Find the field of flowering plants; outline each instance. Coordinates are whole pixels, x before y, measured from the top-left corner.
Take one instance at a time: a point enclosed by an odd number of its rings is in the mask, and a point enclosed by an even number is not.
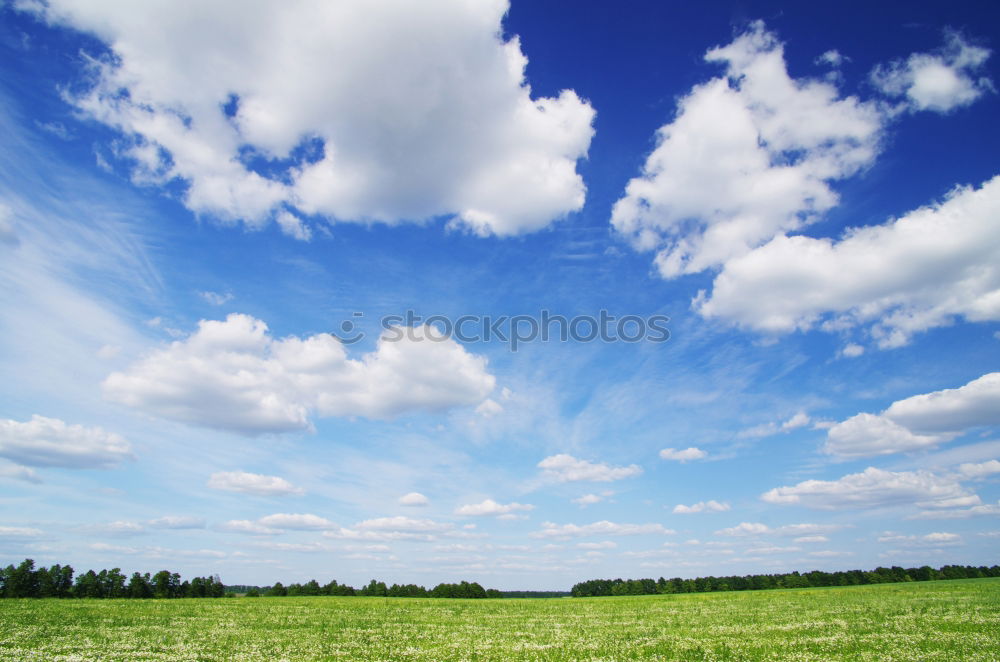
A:
[[[1000,579],[982,579],[836,588],[601,598],[455,600],[337,597],[194,600],[0,600],[0,661],[263,660],[710,660],[993,661],[1000,660]]]

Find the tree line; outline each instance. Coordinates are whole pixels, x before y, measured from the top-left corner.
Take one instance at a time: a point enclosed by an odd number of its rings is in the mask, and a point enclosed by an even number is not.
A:
[[[192,598],[222,597],[227,593],[219,575],[182,580],[179,574],[164,570],[153,574],[136,572],[127,578],[119,568],[103,569],[98,572],[90,570],[75,577],[73,566],[56,564],[50,567],[36,567],[33,559],[25,559],[21,564],[0,569],[0,597],[7,598]]]
[[[74,569],[69,565],[57,565],[36,568],[34,560],[26,558],[21,564],[0,569],[0,598],[203,598],[233,597],[239,592],[248,597],[325,596],[418,597],[479,599],[503,597],[500,591],[483,588],[478,582],[441,583],[430,589],[413,584],[387,586],[383,581],[373,580],[358,590],[335,580],[323,585],[312,579],[304,584],[295,583],[285,586],[280,582],[268,587],[241,585],[225,586],[217,575],[181,581],[179,573],[163,570],[154,574],[134,572],[129,578],[118,568],[98,571],[90,570],[74,577]]]
[[[501,592],[494,589],[484,589],[478,582],[441,583],[429,590],[422,586],[412,584],[387,586],[384,582],[373,579],[365,586],[357,590],[347,584],[340,584],[335,580],[325,585],[320,585],[315,579],[303,584],[295,583],[285,586],[280,582],[268,587],[249,587],[245,593],[245,597],[324,596],[404,597],[455,598],[475,599],[496,598],[502,597]]]
[[[754,590],[862,585],[885,583],[995,577],[1000,577],[1000,567],[947,565],[937,569],[925,565],[919,568],[879,567],[870,571],[855,570],[831,572],[815,570],[807,573],[761,574],[717,577],[713,576],[684,579],[677,577],[670,579],[597,579],[580,582],[572,587],[571,593],[572,597],[584,597]]]

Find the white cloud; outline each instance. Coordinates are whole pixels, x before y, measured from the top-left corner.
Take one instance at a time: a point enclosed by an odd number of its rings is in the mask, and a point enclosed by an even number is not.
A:
[[[223,531],[256,535],[274,535],[280,532],[278,529],[272,528],[250,520],[229,520],[218,527]]]
[[[68,425],[62,420],[34,415],[30,421],[24,422],[0,418],[0,456],[24,465],[39,467],[60,467],[84,469],[107,469],[115,467],[125,460],[134,459],[128,442],[117,434],[107,432],[99,427],[85,427],[81,425]]]
[[[598,494],[589,493],[573,499],[571,501],[583,507],[601,502],[604,498]]]
[[[881,349],[906,345],[914,333],[949,324],[958,316],[970,321],[1000,320],[1000,237],[993,220],[1000,215],[1000,175],[975,188],[958,186],[942,202],[923,207],[884,224],[847,230],[840,240],[780,234],[764,246],[728,261],[715,279],[711,294],[700,293],[693,305],[703,317],[725,319],[740,326],[769,333],[783,333],[814,328],[840,332],[859,327],[866,329]]]
[[[644,164],[642,175],[629,181],[625,195],[614,205],[611,223],[640,250],[656,252],[655,263],[662,277],[671,278],[715,268],[765,242],[777,234],[804,227],[837,203],[837,196],[828,183],[851,175],[874,160],[883,119],[874,105],[860,102],[855,97],[839,98],[836,87],[824,81],[789,78],[785,65],[782,44],[758,21],[729,45],[708,50],[705,60],[726,65],[726,75],[695,87],[680,103],[676,119],[657,131],[657,145]]]
[[[911,54],[905,61],[899,60],[875,68],[871,75],[872,82],[885,94],[896,97],[905,97],[907,107],[911,112],[925,110],[943,113],[971,104],[985,92],[994,90],[991,81],[984,77],[977,79],[973,77],[990,56],[990,50],[968,44],[960,34],[948,30],[944,47],[938,54],[918,53]]]
[[[40,537],[44,534],[40,529],[27,527],[18,527],[0,526],[0,537],[7,538],[35,538]]]
[[[6,478],[24,481],[30,483],[38,484],[42,482],[36,471],[28,467],[24,467],[16,464],[4,462],[0,467],[0,478]]]
[[[142,552],[138,548],[115,545],[100,542],[88,544],[88,548],[96,551],[132,555],[140,554]]]
[[[600,542],[587,542],[577,543],[576,547],[580,549],[595,550],[610,549],[614,549],[619,546],[613,541],[602,541]]]
[[[699,502],[689,506],[681,504],[676,505],[672,511],[675,514],[695,514],[707,512],[723,512],[731,510],[728,503],[710,500],[706,502]]]
[[[583,205],[585,188],[574,166],[586,154],[592,135],[593,109],[569,89],[552,98],[533,98],[523,73],[528,62],[516,37],[503,41],[501,21],[509,5],[503,0],[481,2],[380,0],[361,4],[295,2],[246,6],[239,2],[137,5],[55,1],[24,6],[49,22],[90,33],[108,45],[113,55],[92,61],[88,78],[92,85],[70,98],[80,112],[120,132],[118,155],[131,163],[134,181],[146,184],[186,183],[184,202],[191,210],[258,229],[277,213],[283,232],[305,239],[307,230],[280,215],[284,211],[320,215],[329,221],[403,222],[454,214],[456,223],[482,234],[510,235],[538,229]]]
[[[584,525],[568,524],[560,525],[550,522],[544,522],[540,531],[535,532],[529,535],[536,538],[567,538],[597,536],[602,535],[616,536],[654,534],[671,534],[675,532],[657,523],[639,524],[616,523],[605,520]]]
[[[832,49],[823,53],[819,56],[816,59],[817,64],[824,64],[834,68],[838,67],[850,58],[843,56],[837,49]]]
[[[907,546],[913,546],[951,544],[962,544],[963,541],[960,535],[954,533],[944,532],[934,532],[920,536],[916,535],[907,535],[897,534],[890,532],[885,532],[877,538],[877,542],[886,543],[901,544]]]
[[[122,520],[119,520],[104,524],[91,525],[83,527],[83,530],[96,533],[113,536],[131,536],[143,534],[147,531],[144,526],[136,522]]]
[[[923,510],[908,519],[967,519],[972,517],[985,516],[996,516],[1000,515],[1000,500],[995,504],[981,504],[977,503],[967,508],[948,508],[932,510]]]
[[[701,459],[707,457],[707,452],[696,447],[689,447],[685,449],[664,448],[659,453],[660,459],[683,462]]]
[[[507,504],[501,504],[491,499],[487,499],[477,504],[467,504],[460,507],[455,510],[455,515],[474,516],[490,516],[507,515],[519,511],[528,511],[532,510],[536,507],[530,504],[522,504],[514,502]]]
[[[747,549],[744,553],[749,554],[776,554],[802,551],[800,547],[794,546],[760,546]]]
[[[861,413],[829,428],[828,437],[823,449],[828,453],[846,457],[858,457],[889,454],[928,448],[953,439],[971,428],[1000,424],[1000,373],[989,373],[959,388],[942,390],[913,396],[893,403],[879,415]]]
[[[924,471],[908,472],[892,472],[870,467],[859,473],[846,475],[836,481],[809,480],[801,482],[794,486],[778,487],[763,494],[761,499],[769,503],[787,505],[799,505],[815,509],[830,510],[853,508],[874,508],[886,506],[913,505],[935,508],[946,507],[952,502],[974,499],[956,480]]]
[[[623,479],[641,474],[642,470],[639,466],[634,464],[626,467],[617,467],[602,463],[595,463],[573,457],[567,454],[557,454],[544,459],[536,465],[542,469],[545,477],[561,482],[582,481],[608,482]]]
[[[793,542],[802,543],[820,543],[829,542],[829,538],[825,536],[819,535],[813,535],[809,536],[803,536],[794,538]]]
[[[804,542],[803,536],[813,536],[817,534],[830,533],[845,528],[841,525],[805,523],[786,525],[774,528],[762,523],[743,522],[736,526],[715,531],[716,535],[743,537],[742,536],[774,535],[778,536],[797,537],[795,542]]]
[[[206,524],[205,520],[199,517],[185,516],[166,516],[151,520],[147,524],[152,528],[180,530],[178,529],[200,529],[205,528]]]
[[[769,534],[773,532],[770,527],[762,523],[757,523],[743,522],[736,526],[715,531],[717,535],[736,536],[749,536]]]
[[[1000,371],[984,375],[958,388],[941,390],[930,393],[913,396],[893,403],[883,415],[902,425],[919,432],[956,432],[979,426],[1000,425]]]
[[[348,359],[344,346],[333,335],[321,334],[305,337],[272,338],[265,323],[247,315],[231,314],[223,321],[201,321],[195,334],[150,353],[124,371],[110,374],[103,384],[106,397],[164,418],[250,434],[308,429],[310,415],[388,418],[419,410],[437,411],[480,402],[494,389],[495,378],[486,371],[487,359],[469,353],[452,340],[427,340],[425,327],[391,328],[380,338],[376,350],[358,359]]]
[[[491,418],[498,415],[504,411],[504,407],[492,399],[488,398],[478,405],[475,410],[475,413],[485,418]]]
[[[951,435],[919,435],[883,416],[861,413],[829,428],[827,440],[823,447],[824,452],[845,457],[861,457],[909,451],[931,447],[951,439]]]
[[[454,527],[450,524],[439,522],[429,519],[419,519],[399,516],[369,519],[358,523],[356,529],[395,532],[407,532],[428,533],[446,531]]]
[[[301,241],[310,241],[312,237],[312,229],[307,225],[297,216],[285,210],[282,210],[276,214],[275,219],[279,227],[284,234]]]
[[[936,543],[949,542],[961,542],[961,536],[957,534],[944,532],[936,532],[924,535],[921,539],[926,542]]]
[[[294,514],[278,513],[259,518],[257,523],[263,527],[268,529],[311,530],[328,530],[336,527],[336,524],[325,518],[312,514]]]
[[[202,299],[211,304],[217,306],[222,306],[230,301],[235,297],[230,293],[219,293],[211,291],[200,291],[198,294]]]
[[[398,499],[398,505],[410,507],[420,507],[429,505],[429,499],[423,494],[416,492],[411,492],[405,495],[404,495]]]
[[[981,463],[964,463],[958,466],[958,472],[964,477],[970,479],[981,479],[996,474],[1000,473],[1000,461],[996,460],[991,460]]]
[[[864,354],[865,349],[862,345],[855,343],[847,343],[840,352],[840,355],[847,358],[855,358]]]
[[[811,421],[810,417],[804,412],[798,412],[790,418],[779,424],[772,422],[760,425],[742,431],[737,435],[742,438],[757,438],[769,436],[781,433],[787,433],[809,424]]]
[[[299,495],[304,494],[304,490],[293,485],[283,478],[251,473],[243,471],[234,471],[230,472],[216,472],[210,476],[207,486],[214,489],[264,496],[276,496]]]

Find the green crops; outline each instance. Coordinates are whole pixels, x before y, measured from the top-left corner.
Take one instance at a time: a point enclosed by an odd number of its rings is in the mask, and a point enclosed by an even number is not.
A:
[[[195,600],[0,600],[0,660],[84,661],[193,660],[555,660],[807,660],[821,662],[836,660],[886,662],[897,660],[983,661],[1000,659],[1000,578],[836,588],[609,598],[514,600],[454,600],[326,597]]]

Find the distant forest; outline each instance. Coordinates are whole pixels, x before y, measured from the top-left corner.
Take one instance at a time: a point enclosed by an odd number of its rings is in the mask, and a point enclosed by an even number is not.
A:
[[[1000,577],[1000,567],[947,565],[937,569],[927,566],[917,568],[879,567],[871,571],[854,570],[833,572],[815,571],[805,573],[767,574],[716,577],[712,576],[684,579],[678,577],[670,579],[598,579],[581,582],[573,586],[571,591],[572,597],[585,597],[730,591],[862,585],[886,583],[994,577]]]
[[[33,559],[25,559],[21,564],[0,569],[0,598],[125,598],[142,599],[235,597],[237,593],[250,597],[319,596],[429,597],[436,598],[502,598],[504,594],[494,589],[485,589],[477,582],[442,583],[429,590],[414,584],[387,586],[384,582],[373,580],[363,588],[357,589],[334,580],[324,585],[312,580],[304,584],[293,583],[286,587],[280,581],[269,587],[245,586],[225,586],[218,575],[181,581],[179,573],[163,570],[153,574],[135,572],[128,578],[117,568],[98,571],[90,570],[74,577],[74,569],[69,565],[57,565],[36,568]]]
[[[937,569],[927,566],[917,568],[881,567],[871,571],[854,570],[835,572],[814,571],[806,573],[767,574],[686,579],[597,579],[576,583],[570,592],[550,591],[502,591],[484,588],[477,582],[441,583],[430,589],[413,584],[387,586],[383,581],[372,580],[360,590],[334,580],[321,586],[315,579],[304,584],[294,583],[285,586],[279,581],[272,586],[224,585],[218,575],[182,580],[178,573],[162,570],[154,574],[136,572],[127,578],[119,568],[75,574],[70,565],[57,565],[36,568],[33,559],[25,559],[21,564],[0,569],[0,598],[209,598],[232,597],[337,596],[452,598],[479,599],[500,598],[584,597],[684,593],[859,585],[916,581],[1000,577],[1000,567],[947,565]]]

